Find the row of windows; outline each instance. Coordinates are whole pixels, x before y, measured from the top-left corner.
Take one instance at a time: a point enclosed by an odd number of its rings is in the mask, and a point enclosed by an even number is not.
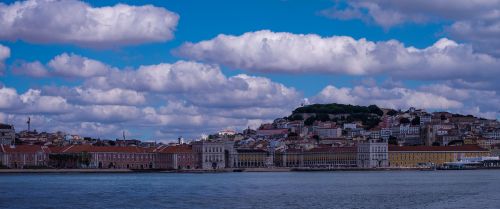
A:
[[[222,156],[220,155],[210,155],[203,157],[205,158],[204,161],[207,162],[222,162],[223,160]]]
[[[221,147],[205,147],[205,152],[222,152],[223,150],[223,148]]]
[[[103,159],[107,159],[108,160],[116,158],[125,159],[132,159],[136,160],[149,159],[147,160],[153,159],[153,155],[151,154],[118,154],[104,153],[100,153],[102,154],[98,154],[98,157]]]

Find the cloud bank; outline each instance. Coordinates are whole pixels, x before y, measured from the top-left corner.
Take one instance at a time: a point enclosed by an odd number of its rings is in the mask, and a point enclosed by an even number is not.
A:
[[[366,22],[377,24],[386,29],[408,23],[424,24],[427,23],[442,23],[446,24],[444,31],[454,38],[472,43],[476,49],[498,56],[500,55],[500,40],[496,37],[500,36],[500,0],[480,0],[476,1],[466,0],[423,0],[419,1],[403,0],[355,0],[353,1],[338,1],[334,7],[319,12],[328,17],[338,19],[360,19]]]
[[[3,71],[5,67],[4,61],[8,58],[10,57],[10,49],[7,47],[0,44],[0,75],[3,75]]]
[[[179,19],[179,15],[163,8],[150,5],[138,6],[132,6],[124,4],[102,7],[94,7],[84,2],[73,0],[62,1],[46,0],[29,0],[8,4],[0,3],[0,40],[21,40],[34,43],[68,43],[86,47],[105,48],[154,42],[162,42],[172,39]]]
[[[220,64],[233,68],[259,72],[300,73],[315,73],[363,75],[390,74],[395,77],[424,80],[461,79],[486,79],[500,75],[500,59],[489,55],[475,52],[469,45],[457,43],[444,37],[432,45],[421,49],[405,45],[398,41],[394,40],[375,42],[364,39],[357,40],[347,36],[322,37],[314,34],[297,34],[281,32],[264,31],[249,32],[236,36],[222,34],[212,39],[195,43],[186,43],[174,51],[176,55],[186,58]]]

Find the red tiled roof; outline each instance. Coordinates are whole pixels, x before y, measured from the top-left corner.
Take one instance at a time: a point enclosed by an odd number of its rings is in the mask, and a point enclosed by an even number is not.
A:
[[[288,149],[287,149],[283,152],[290,153],[299,153],[303,151],[300,149],[290,148]]]
[[[70,145],[72,146],[67,146],[60,149],[54,149],[54,151],[56,151],[60,153],[71,153],[90,152],[109,152],[130,153],[143,153],[150,152],[148,149],[134,146],[103,146],[81,145]]]
[[[39,145],[20,145],[12,146],[12,147],[9,145],[0,145],[0,152],[11,153],[33,153],[43,151],[45,150],[41,148],[43,147]]]
[[[155,148],[155,152],[164,153],[184,153],[193,152],[192,147],[193,146],[187,145],[177,145],[173,146],[168,146],[160,147],[156,149]]]
[[[237,152],[240,153],[267,153],[267,151],[260,149],[237,149]]]
[[[267,129],[265,130],[257,130],[257,135],[273,135],[286,134],[288,133],[288,129]]]
[[[355,147],[317,147],[307,151],[305,151],[310,153],[313,152],[357,152],[357,148]]]
[[[462,146],[389,146],[389,152],[394,151],[392,152],[399,151],[426,151],[430,152],[430,151],[434,152],[441,151],[462,151],[460,152],[469,151],[489,151],[476,145],[464,145]]]

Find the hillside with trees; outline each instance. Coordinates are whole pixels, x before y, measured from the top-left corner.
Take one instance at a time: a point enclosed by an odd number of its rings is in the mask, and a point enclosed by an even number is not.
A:
[[[316,104],[304,106],[298,108],[293,111],[291,116],[287,117],[290,119],[296,119],[301,118],[305,119],[304,124],[307,125],[312,125],[316,121],[332,121],[340,123],[350,123],[356,121],[360,121],[369,129],[376,126],[380,122],[380,118],[385,113],[378,106],[374,105],[367,106],[349,105],[333,103],[331,104]],[[342,115],[339,117],[331,117],[336,115]],[[303,117],[308,114],[307,118]]]

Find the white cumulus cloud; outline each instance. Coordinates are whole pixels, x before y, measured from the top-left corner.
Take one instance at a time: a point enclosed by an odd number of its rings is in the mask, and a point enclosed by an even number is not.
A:
[[[90,77],[104,75],[110,70],[110,67],[103,63],[99,61],[80,56],[79,55],[63,53],[63,54],[57,56],[48,63],[48,66],[53,69],[53,73],[61,76],[70,77]]]
[[[328,84],[313,100],[313,102],[326,103],[333,103],[331,102],[339,103],[363,105],[375,104],[382,107],[408,109],[406,108],[413,107],[431,109],[446,110],[460,108],[464,105],[461,102],[430,93],[397,87],[397,88],[388,89],[377,87],[372,87],[356,86],[351,88],[345,87],[339,88]]]
[[[145,43],[166,41],[173,38],[173,34],[178,22],[179,15],[164,8],[150,5],[138,6],[132,6],[124,4],[102,7],[94,7],[84,2],[73,0],[60,1],[52,0],[28,0],[8,4],[0,3],[0,39],[7,40],[22,40],[37,43],[69,43],[89,47],[102,48]]]
[[[350,1],[343,1],[331,8],[319,12],[328,17],[339,19],[360,19],[367,22],[372,22],[387,29],[395,26],[402,25],[409,22],[420,24],[435,22],[443,23],[447,25],[444,31],[454,38],[470,42],[478,49],[491,54],[500,55],[500,42],[498,38],[500,35],[500,0],[422,0],[418,1],[408,0],[354,0]],[[347,5],[345,7],[339,6],[343,4]]]
[[[0,75],[4,74],[3,73],[3,70],[5,67],[4,61],[8,58],[10,57],[10,49],[7,47],[0,44]]]
[[[475,52],[470,46],[444,38],[425,48],[408,47],[396,40],[374,42],[363,39],[358,40],[345,36],[322,37],[314,34],[296,34],[263,30],[264,31],[248,32],[240,36],[220,35],[212,39],[195,43],[185,43],[173,53],[183,57],[225,65],[234,68],[263,72],[302,73],[314,73],[312,72],[356,75],[369,75],[386,73],[399,77],[414,79],[452,79],[456,78],[473,79],[488,79],[495,75],[500,75],[500,59],[484,54]]]
[[[16,74],[20,75],[24,75],[37,78],[49,76],[49,72],[43,64],[38,61],[30,62],[26,62],[23,61],[16,63],[12,68],[13,73]]]
[[[194,62],[180,61],[172,64],[164,63],[154,65],[142,66],[135,70],[110,71],[107,75],[86,80],[86,85],[106,89],[116,87],[120,87],[144,91],[149,91],[167,93],[194,91],[204,91],[216,88],[225,85],[225,77],[217,66],[203,64]]]

